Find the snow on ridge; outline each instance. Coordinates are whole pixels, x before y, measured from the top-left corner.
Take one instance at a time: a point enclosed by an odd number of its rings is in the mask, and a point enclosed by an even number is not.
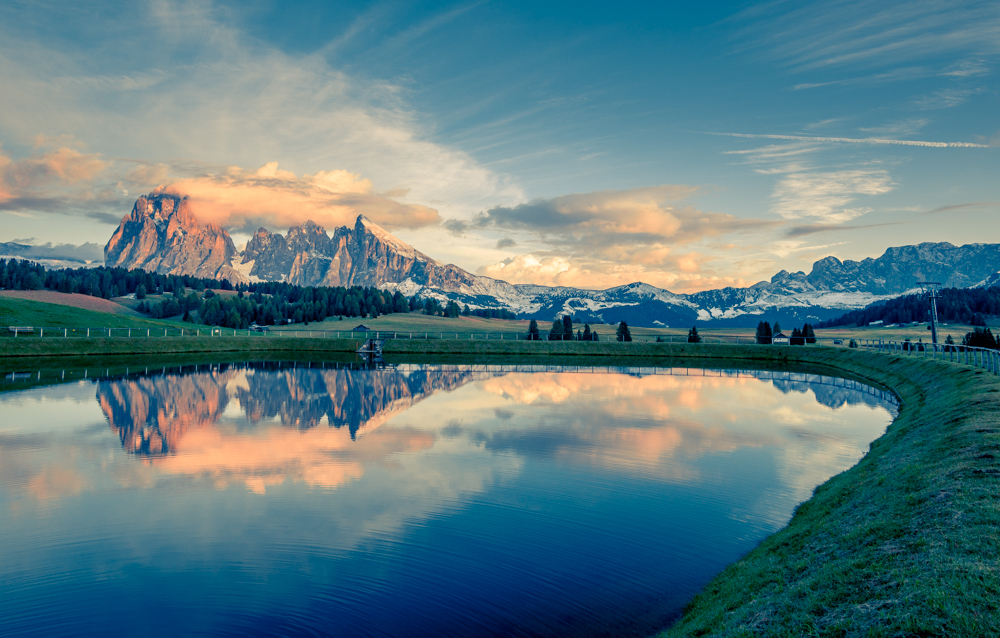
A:
[[[361,214],[357,220],[366,230],[370,234],[391,247],[394,251],[403,255],[408,258],[421,261],[426,261],[438,266],[438,262],[423,254],[418,252],[415,248],[399,239]]]
[[[250,260],[243,263],[233,264],[232,267],[235,271],[244,277],[247,282],[252,283],[260,283],[266,281],[250,274],[255,264],[255,260]]]

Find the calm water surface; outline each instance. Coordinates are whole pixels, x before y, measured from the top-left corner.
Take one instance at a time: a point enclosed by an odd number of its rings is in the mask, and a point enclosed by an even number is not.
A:
[[[694,594],[718,572],[786,523],[794,508],[827,478],[853,465],[891,421],[895,407],[878,393],[850,381],[804,374],[648,369],[593,369],[403,366],[376,371],[262,364],[209,366],[85,380],[0,395],[0,635],[210,635],[466,636],[646,635],[670,623]]]

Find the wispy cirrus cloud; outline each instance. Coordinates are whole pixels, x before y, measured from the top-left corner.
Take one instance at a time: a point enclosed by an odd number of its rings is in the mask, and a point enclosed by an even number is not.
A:
[[[808,82],[796,84],[792,89],[796,91],[827,87],[870,85],[917,80],[936,77],[956,79],[964,79],[984,76],[990,74],[990,67],[982,59],[965,59],[945,67],[911,66],[897,68],[887,72],[864,75],[855,77],[835,79],[817,82]]]
[[[793,234],[810,234],[805,229],[841,225],[872,211],[871,207],[859,205],[858,198],[885,194],[893,190],[894,184],[888,172],[877,162],[866,162],[851,168],[840,166],[824,166],[812,161],[823,148],[822,144],[810,144],[816,138],[805,136],[781,136],[792,140],[786,144],[778,144],[752,149],[729,151],[723,153],[739,156],[759,174],[773,176],[777,179],[771,196],[773,213],[787,220],[812,219],[810,223],[798,227],[799,231],[785,231]]]
[[[870,212],[870,208],[852,205],[859,195],[878,195],[890,192],[894,186],[887,172],[881,169],[856,169],[852,170],[808,172],[795,172],[782,176],[775,187],[773,195],[775,212],[785,219],[817,218],[828,224],[837,224],[849,221]]]
[[[799,71],[828,68],[893,66],[931,58],[995,55],[1000,52],[1000,16],[993,1],[987,0],[956,2],[923,1],[919,2],[895,1],[872,3],[860,0],[838,2],[813,2],[790,5],[782,2],[753,6],[733,16],[729,22],[743,26],[740,35],[743,48]]]
[[[836,137],[766,134],[727,133],[721,132],[705,132],[710,135],[723,136],[741,138],[764,139],[799,141],[817,143],[835,143],[879,145],[909,146],[939,148],[988,148],[988,145],[984,144],[965,142],[945,142],[914,140],[907,140],[869,137],[865,138]]]
[[[986,201],[984,202],[974,202],[955,204],[938,207],[927,212],[927,214],[937,214],[949,212],[966,211],[987,209],[1000,207],[1000,202],[994,201]]]
[[[890,122],[877,126],[863,127],[859,129],[863,132],[881,135],[890,135],[894,136],[903,135],[911,135],[930,124],[930,120],[922,117],[913,117],[905,119]]]
[[[923,97],[915,101],[915,105],[922,110],[936,110],[952,108],[959,106],[964,103],[973,95],[984,92],[982,88],[945,88]]]
[[[785,238],[792,239],[809,235],[828,232],[856,230],[899,225],[905,222],[892,222],[890,223],[885,223],[858,225],[832,224],[815,224],[795,225],[787,227],[784,233]],[[817,247],[807,247],[810,249]]]

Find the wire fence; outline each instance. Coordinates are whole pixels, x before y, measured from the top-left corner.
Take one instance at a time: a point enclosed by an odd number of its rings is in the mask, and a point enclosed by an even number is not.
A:
[[[1000,351],[986,348],[952,344],[938,344],[918,342],[861,339],[856,341],[859,348],[882,353],[938,359],[962,364],[986,370],[1000,376]]]
[[[209,326],[149,328],[106,328],[28,327],[9,326],[7,335],[19,338],[33,337],[38,338],[133,338],[226,336],[230,337],[285,338],[327,338],[364,340],[373,339],[507,341],[620,341],[614,333],[595,334],[590,340],[579,338],[575,335],[556,338],[544,333],[533,335],[522,332],[474,332],[370,330],[366,331],[352,330],[343,331],[272,328],[243,329],[223,328]],[[701,335],[701,343],[738,344],[752,344],[757,342],[754,335]],[[634,343],[687,343],[689,338],[685,335],[632,335],[630,341]],[[809,342],[824,345],[842,345],[842,339],[818,338]]]
[[[546,335],[529,335],[525,333],[499,333],[407,331],[360,331],[237,329],[206,326],[186,328],[82,328],[10,326],[7,333],[8,338],[113,338],[120,339],[175,337],[234,337],[275,339],[288,338],[313,338],[362,340],[375,339],[505,341],[553,341]],[[753,335],[702,335],[700,343],[711,344],[760,345],[764,347],[822,346],[849,347],[852,342],[859,348],[882,353],[910,356],[920,356],[950,361],[983,369],[1000,376],[1000,352],[987,348],[959,345],[873,339],[841,338],[816,338],[807,343],[789,343],[760,344]],[[689,343],[688,338],[683,335],[632,335],[631,343]],[[615,335],[602,335],[594,341],[616,341]],[[566,341],[576,341],[568,337]]]

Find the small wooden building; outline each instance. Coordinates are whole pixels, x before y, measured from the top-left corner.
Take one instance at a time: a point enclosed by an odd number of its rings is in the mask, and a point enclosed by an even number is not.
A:
[[[790,341],[789,337],[780,332],[779,332],[772,335],[771,340],[772,345],[789,345]]]
[[[363,324],[359,324],[359,325],[352,329],[352,332],[369,332],[373,331],[370,328]]]

